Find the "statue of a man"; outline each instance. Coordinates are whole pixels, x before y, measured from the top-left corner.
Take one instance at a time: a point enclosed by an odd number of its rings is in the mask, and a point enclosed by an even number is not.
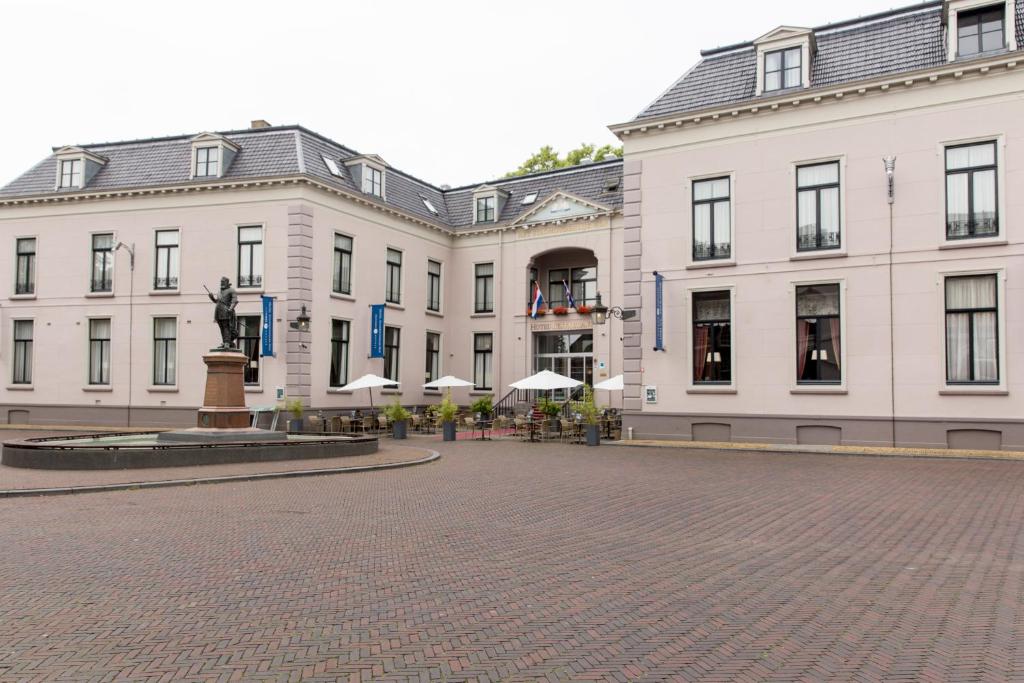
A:
[[[207,289],[208,297],[216,304],[215,313],[215,320],[219,327],[222,339],[221,349],[234,349],[238,336],[238,325],[235,311],[238,301],[237,294],[227,277],[222,277],[220,281],[220,289],[219,294],[215,295]]]

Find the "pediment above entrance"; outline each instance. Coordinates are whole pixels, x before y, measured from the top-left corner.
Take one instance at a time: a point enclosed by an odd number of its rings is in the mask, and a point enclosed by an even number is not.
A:
[[[572,220],[584,217],[602,215],[611,211],[611,207],[589,201],[567,192],[557,191],[535,207],[522,215],[515,221],[513,225],[526,225],[540,223],[548,223]]]

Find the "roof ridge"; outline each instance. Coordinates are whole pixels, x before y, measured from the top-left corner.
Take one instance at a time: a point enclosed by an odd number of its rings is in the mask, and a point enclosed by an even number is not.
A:
[[[459,186],[444,190],[445,194],[477,188],[482,185],[507,184],[549,175],[565,174],[587,170],[597,167],[609,166],[624,161],[620,156],[613,159],[598,161],[587,164],[578,164],[573,166],[534,172],[534,173],[489,180]]]

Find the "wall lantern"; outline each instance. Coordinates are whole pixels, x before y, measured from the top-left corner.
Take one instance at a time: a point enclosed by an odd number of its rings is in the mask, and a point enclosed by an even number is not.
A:
[[[591,308],[591,317],[594,325],[604,325],[608,317],[613,317],[622,320],[627,320],[636,316],[636,310],[625,310],[617,306],[609,308],[602,304],[600,293],[597,293],[596,302]]]
[[[308,316],[306,306],[303,304],[300,312],[295,321],[290,323],[290,327],[301,332],[308,332],[310,328],[310,317]]]

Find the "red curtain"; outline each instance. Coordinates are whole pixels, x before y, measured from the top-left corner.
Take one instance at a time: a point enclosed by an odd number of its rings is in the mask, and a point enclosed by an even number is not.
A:
[[[803,376],[807,360],[807,356],[809,341],[811,323],[804,320],[797,320],[798,346],[797,350],[798,354],[798,365],[797,380],[800,380]]]
[[[840,318],[829,318],[830,333],[834,358],[833,361],[837,367],[840,367],[841,360],[840,341]]]
[[[696,326],[694,332],[694,381],[702,381],[704,378],[704,372],[706,364],[706,358],[709,345],[709,335],[710,329],[705,326]]]

